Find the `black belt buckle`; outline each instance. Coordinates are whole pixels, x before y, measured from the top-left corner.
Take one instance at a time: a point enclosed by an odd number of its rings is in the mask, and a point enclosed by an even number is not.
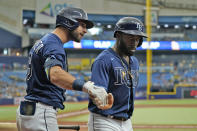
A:
[[[118,117],[109,115],[105,116],[112,119],[120,120],[121,121],[125,121],[129,119],[122,117]]]
[[[53,109],[56,110],[57,108],[53,106]]]
[[[128,118],[120,117],[114,117],[113,119],[124,121],[128,120],[126,119]]]

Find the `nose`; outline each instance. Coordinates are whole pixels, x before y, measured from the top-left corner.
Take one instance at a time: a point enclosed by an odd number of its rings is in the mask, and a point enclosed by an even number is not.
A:
[[[83,32],[86,33],[87,33],[87,28],[84,28]]]

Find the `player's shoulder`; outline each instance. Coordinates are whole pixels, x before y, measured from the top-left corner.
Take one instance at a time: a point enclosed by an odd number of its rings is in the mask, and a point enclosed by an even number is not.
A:
[[[139,62],[137,58],[138,57],[132,56],[130,58],[132,62],[132,66],[136,67],[137,69],[139,66]]]
[[[138,61],[137,57],[133,56],[129,57],[133,60],[131,61],[137,62],[138,62]]]
[[[46,34],[42,39],[41,37],[41,40],[44,45],[44,49],[43,47],[44,51],[50,50],[53,51],[51,50],[63,53],[65,52],[63,46],[63,45],[60,39],[59,38],[59,37],[52,33],[50,33]]]
[[[52,46],[53,45],[57,45],[55,46],[60,45],[62,44],[60,39],[54,34],[53,33],[49,33],[47,34],[43,37],[42,37],[41,41],[42,40],[44,44],[51,45]]]
[[[109,49],[106,49],[100,53],[96,58],[95,60],[101,60],[105,62],[108,62],[111,58],[112,57],[114,56],[110,53]]]

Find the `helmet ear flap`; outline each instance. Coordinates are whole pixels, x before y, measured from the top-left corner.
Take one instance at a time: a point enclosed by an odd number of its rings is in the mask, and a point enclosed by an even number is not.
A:
[[[71,31],[77,28],[79,25],[78,21],[74,19],[69,19],[63,16],[57,15],[56,24],[56,29],[58,26],[62,26],[66,28]]]
[[[120,31],[115,31],[114,34],[114,38],[117,38],[117,35],[121,33]]]
[[[140,47],[141,46],[143,42],[143,38],[140,38],[139,43],[137,47]]]
[[[116,38],[117,31],[115,31],[114,34],[114,38]]]

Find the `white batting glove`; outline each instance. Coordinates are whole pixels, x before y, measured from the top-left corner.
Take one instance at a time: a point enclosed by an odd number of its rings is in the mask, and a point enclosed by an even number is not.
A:
[[[83,91],[89,94],[90,97],[95,105],[99,108],[104,107],[108,102],[107,103],[108,99],[108,95],[106,91],[103,87],[101,87],[94,85],[94,83],[90,81],[89,81],[85,83],[83,87]]]
[[[94,87],[94,92],[96,97],[94,98],[91,97],[92,100],[95,105],[96,103],[97,107],[101,108],[99,107],[104,106],[107,104],[107,96],[108,96],[106,91],[103,87],[95,86]]]

